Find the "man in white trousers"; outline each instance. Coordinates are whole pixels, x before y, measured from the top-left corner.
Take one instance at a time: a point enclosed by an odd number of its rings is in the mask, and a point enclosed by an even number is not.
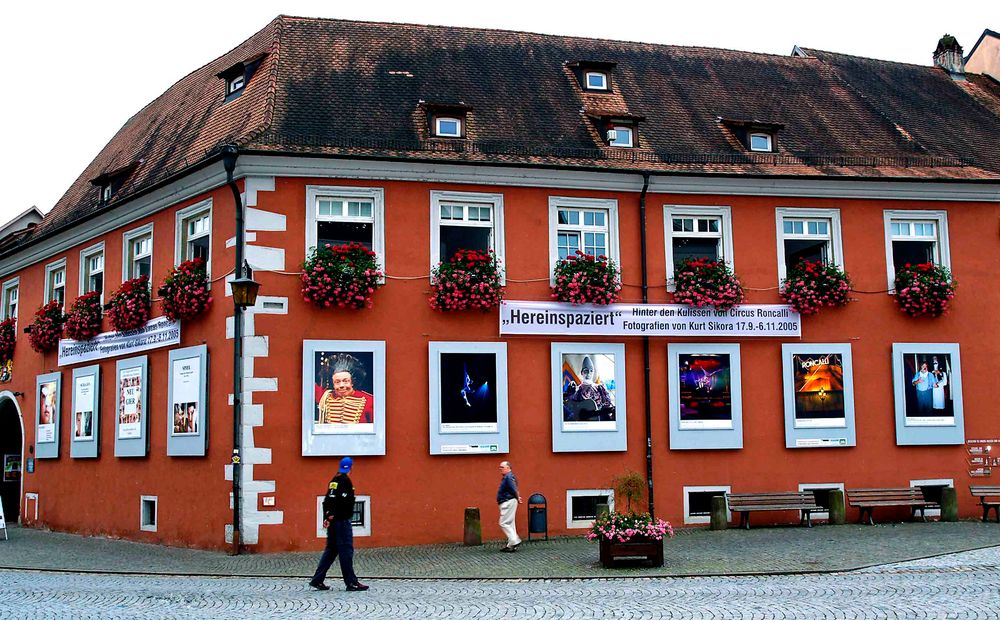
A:
[[[507,539],[507,543],[500,551],[505,552],[515,552],[522,542],[517,533],[515,523],[517,505],[523,501],[518,491],[516,478],[513,473],[509,461],[501,461],[500,468],[502,479],[497,494],[497,499],[500,515],[499,524]]]

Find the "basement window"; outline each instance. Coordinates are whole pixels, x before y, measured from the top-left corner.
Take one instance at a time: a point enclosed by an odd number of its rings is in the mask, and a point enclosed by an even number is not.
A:
[[[730,486],[691,486],[683,488],[684,498],[684,524],[702,524],[710,522],[711,512],[711,499],[716,496],[724,496],[732,491]]]
[[[615,507],[614,500],[614,491],[610,489],[591,489],[587,490],[567,490],[567,528],[590,528],[598,515],[598,505],[607,504],[610,511],[614,511]]]
[[[140,507],[140,527],[141,531],[157,532],[158,502],[158,498],[155,496],[141,496]]]

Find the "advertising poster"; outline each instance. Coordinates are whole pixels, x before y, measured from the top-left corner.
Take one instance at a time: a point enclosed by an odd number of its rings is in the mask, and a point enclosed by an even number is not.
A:
[[[497,381],[497,358],[495,353],[452,353],[442,352],[440,356],[440,433],[498,433],[498,415],[496,385]]]
[[[841,353],[812,352],[792,354],[791,362],[794,388],[794,427],[799,428],[846,428],[845,392],[844,385],[844,368]]]
[[[369,351],[340,352],[336,351],[316,351],[314,355],[315,406],[312,433],[317,434],[362,434],[375,433],[374,420],[375,400],[373,395],[374,353]]]
[[[73,415],[73,431],[72,435],[73,441],[92,441],[94,436],[93,427],[96,395],[95,390],[95,375],[83,375],[75,378],[74,385],[75,405]]]
[[[118,439],[124,439],[141,438],[142,402],[142,368],[138,367],[120,369],[118,378],[119,400],[118,423]]]
[[[172,369],[172,390],[171,433],[175,436],[199,434],[201,427],[200,413],[202,408],[199,401],[201,374],[201,357],[196,357],[173,360]]]
[[[20,480],[21,474],[21,457],[17,454],[4,454],[3,469],[3,482],[16,482]]]
[[[951,353],[902,353],[904,385],[905,426],[955,426],[955,409],[951,385],[953,380]]]
[[[616,431],[616,412],[615,355],[608,353],[562,353],[561,381],[563,412],[563,430],[596,431]]]
[[[729,354],[696,354],[680,353],[678,357],[678,378],[680,406],[679,425],[680,430],[703,429],[733,429],[733,413],[731,387],[731,362]]]
[[[41,383],[39,386],[39,392],[38,396],[40,405],[39,414],[39,422],[36,440],[37,443],[51,443],[56,441],[56,417],[58,409],[58,396],[57,383],[53,381]]]

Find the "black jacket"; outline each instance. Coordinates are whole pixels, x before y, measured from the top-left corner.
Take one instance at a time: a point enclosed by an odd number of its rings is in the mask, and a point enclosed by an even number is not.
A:
[[[355,504],[355,495],[352,482],[347,474],[338,473],[330,482],[323,503],[324,518],[334,520],[347,520],[352,518]]]

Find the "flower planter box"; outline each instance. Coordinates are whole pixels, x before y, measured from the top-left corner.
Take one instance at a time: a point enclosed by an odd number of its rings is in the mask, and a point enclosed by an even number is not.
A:
[[[643,536],[637,536],[626,542],[613,541],[606,539],[600,539],[600,561],[603,568],[612,568],[616,559],[623,558],[642,558],[651,562],[653,567],[662,567],[664,562],[663,547],[663,541]]]

